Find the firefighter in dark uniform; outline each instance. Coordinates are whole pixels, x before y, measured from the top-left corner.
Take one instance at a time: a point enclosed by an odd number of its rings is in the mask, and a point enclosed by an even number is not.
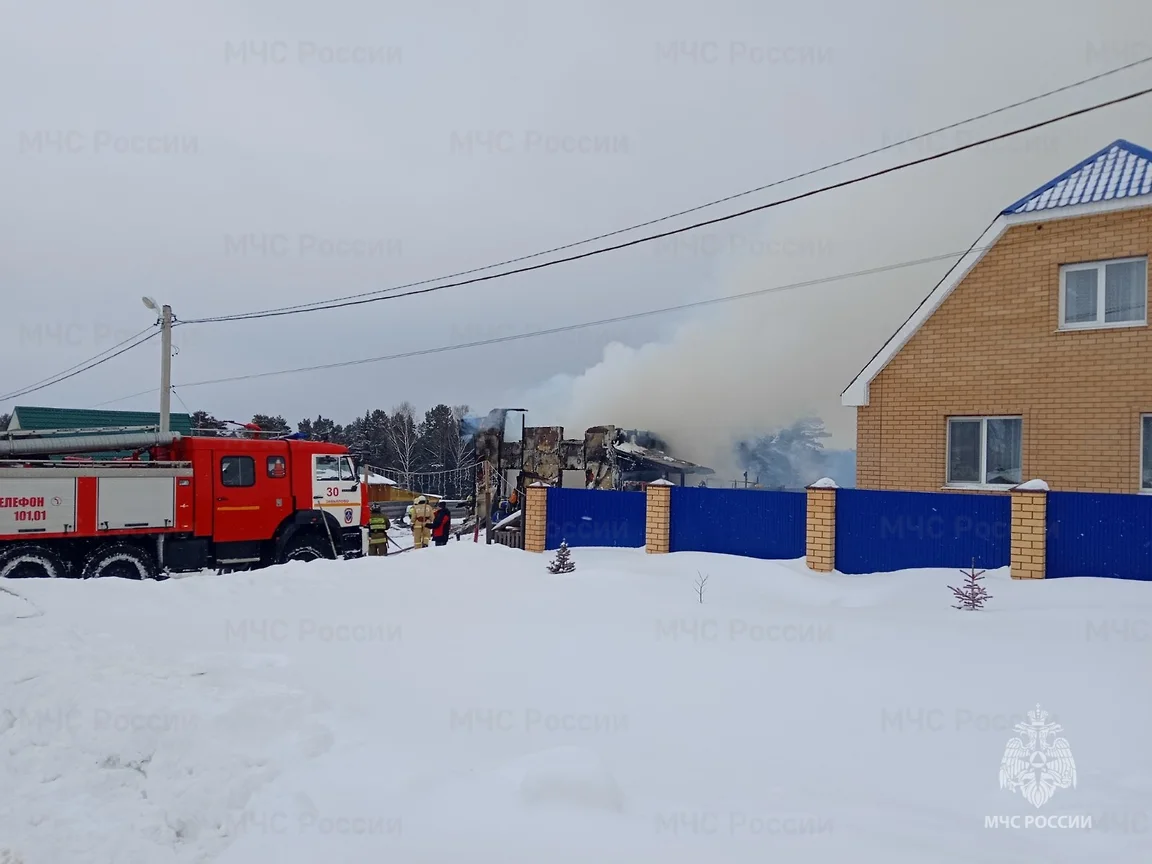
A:
[[[431,534],[433,542],[437,546],[442,546],[446,545],[449,539],[449,534],[451,523],[451,515],[446,502],[441,500],[438,504],[432,523]]]
[[[372,504],[369,525],[369,556],[386,556],[388,552],[388,545],[389,541],[387,532],[391,525],[381,503]]]

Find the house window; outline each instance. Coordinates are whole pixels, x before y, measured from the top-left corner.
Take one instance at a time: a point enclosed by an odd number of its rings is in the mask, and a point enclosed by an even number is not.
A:
[[[1136,326],[1146,324],[1147,288],[1147,257],[1143,257],[1083,264],[1067,265],[1061,268],[1060,329],[1082,329],[1100,327]]]
[[[1152,415],[1143,415],[1142,420],[1141,459],[1141,491],[1152,492]]]
[[[287,473],[286,468],[286,461],[284,457],[280,456],[268,456],[266,462],[267,477],[277,479],[285,477]]]
[[[948,419],[947,446],[948,457],[947,472],[947,484],[958,486],[1012,486],[1022,482],[1022,419],[1018,417],[957,417]]]
[[[244,456],[224,456],[221,460],[221,484],[225,487],[250,487],[255,485],[255,462],[252,457]]]

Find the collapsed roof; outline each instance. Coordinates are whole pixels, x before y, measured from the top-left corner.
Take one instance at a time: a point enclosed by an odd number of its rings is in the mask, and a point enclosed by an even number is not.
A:
[[[619,467],[623,470],[648,470],[671,471],[686,474],[710,475],[715,473],[713,469],[670,456],[664,450],[664,442],[644,430],[621,430],[620,437],[613,445]]]

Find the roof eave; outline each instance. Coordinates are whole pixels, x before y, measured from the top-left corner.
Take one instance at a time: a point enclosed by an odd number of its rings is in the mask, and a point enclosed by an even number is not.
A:
[[[1152,194],[1147,195],[1128,196],[1081,204],[1015,213],[1006,213],[1002,216],[1012,225],[1062,220],[1129,210],[1152,207]]]

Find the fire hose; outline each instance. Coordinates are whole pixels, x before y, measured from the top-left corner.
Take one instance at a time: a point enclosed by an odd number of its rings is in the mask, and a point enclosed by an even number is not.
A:
[[[401,547],[398,542],[386,534],[387,539],[388,543],[389,543],[396,547],[398,554],[403,552],[410,551],[414,548],[413,546],[405,547]]]

